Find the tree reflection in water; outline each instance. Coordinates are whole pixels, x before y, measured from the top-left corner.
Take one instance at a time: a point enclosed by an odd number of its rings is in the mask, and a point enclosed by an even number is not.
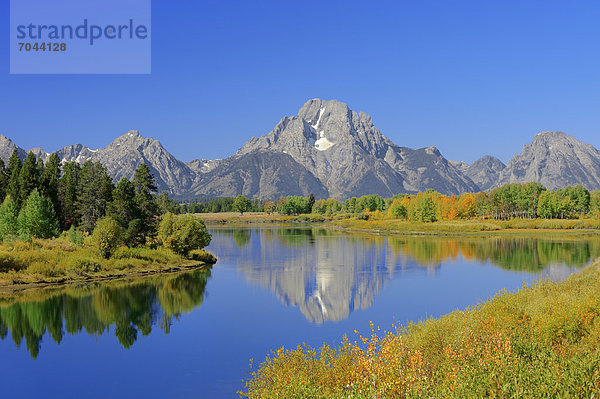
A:
[[[110,326],[114,326],[115,335],[122,346],[127,349],[134,344],[140,332],[144,336],[151,333],[153,326],[158,325],[163,332],[168,333],[173,320],[184,313],[188,313],[202,304],[207,281],[211,274],[210,270],[199,270],[175,275],[157,276],[136,280],[107,282],[26,292],[8,297],[0,297],[0,338],[5,339],[9,333],[17,346],[21,345],[23,339],[32,358],[36,358],[40,352],[42,338],[47,331],[56,343],[62,342],[64,334],[77,334],[84,330],[91,335],[101,335],[109,331]]]

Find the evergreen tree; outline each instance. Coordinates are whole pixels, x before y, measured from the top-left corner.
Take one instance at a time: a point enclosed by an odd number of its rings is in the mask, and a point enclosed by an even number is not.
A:
[[[117,184],[113,193],[113,199],[107,209],[107,215],[112,217],[119,225],[123,229],[127,229],[131,221],[140,217],[135,198],[135,187],[127,178],[123,177]]]
[[[61,172],[60,167],[60,159],[56,153],[52,153],[48,162],[42,170],[40,180],[40,191],[43,196],[49,199],[52,203],[56,214],[61,215],[58,191],[59,181]]]
[[[168,212],[175,213],[173,214],[178,214],[182,213],[181,211],[181,207],[179,204],[169,197],[166,191],[164,191],[156,198],[156,202],[158,207],[159,214],[164,214]]]
[[[37,158],[37,162],[38,178],[38,185],[42,184],[41,183],[41,177],[45,167],[45,164],[42,158],[40,157],[41,158]],[[41,189],[39,185],[38,188],[39,191]]]
[[[19,175],[19,195],[21,204],[25,202],[33,191],[39,187],[39,172],[36,158],[33,152],[29,152],[25,160],[22,165]]]
[[[18,209],[16,203],[9,194],[4,200],[0,208],[0,240],[3,240],[11,236],[16,236],[18,232],[18,224],[17,220],[18,216]]]
[[[64,172],[58,183],[59,213],[60,224],[64,230],[68,230],[73,225],[79,225],[80,217],[77,210],[77,193],[80,171],[80,167],[78,163],[72,162],[64,163]]]
[[[88,231],[92,231],[97,220],[105,216],[106,212],[107,206],[112,199],[112,194],[114,187],[112,183],[112,179],[108,175],[105,167],[99,162],[86,161],[81,169],[77,193],[77,207],[78,213],[81,217],[82,227]]]
[[[24,203],[19,214],[18,219],[19,235],[23,238],[27,239],[34,238],[51,238],[57,236],[59,232],[58,222],[52,205],[50,201],[39,194],[38,190],[34,188],[29,197]]]
[[[135,201],[139,211],[142,230],[145,233],[146,237],[154,235],[156,222],[155,221],[156,216],[158,216],[158,207],[153,195],[157,189],[154,176],[152,174],[147,164],[142,164],[135,170],[133,183],[135,188]]]
[[[305,213],[312,213],[312,210],[315,203],[315,198],[313,193],[310,193],[308,201],[307,208],[305,211]]]
[[[22,164],[18,154],[17,150],[15,149],[10,157],[7,171],[8,179],[7,187],[6,191],[6,195],[10,195],[13,199],[18,207],[20,206],[20,195],[19,176]]]
[[[6,197],[6,193],[8,182],[8,176],[4,161],[0,158],[0,201],[4,201],[5,197]]]

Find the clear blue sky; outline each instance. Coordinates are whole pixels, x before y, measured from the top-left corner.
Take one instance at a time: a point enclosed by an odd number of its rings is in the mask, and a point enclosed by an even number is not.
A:
[[[8,0],[0,0],[0,104],[0,131],[25,149],[40,146],[50,151],[78,142],[93,148],[104,147],[117,136],[134,128],[161,141],[170,152],[185,161],[197,158],[222,158],[233,154],[248,138],[269,132],[284,115],[293,115],[310,98],[337,99],[372,115],[377,127],[397,144],[415,148],[436,145],[447,158],[472,161],[488,152],[506,161],[540,130],[563,130],[600,148],[600,2],[530,1],[408,1],[385,2],[367,1],[218,1],[152,0],[152,75],[8,75]]]

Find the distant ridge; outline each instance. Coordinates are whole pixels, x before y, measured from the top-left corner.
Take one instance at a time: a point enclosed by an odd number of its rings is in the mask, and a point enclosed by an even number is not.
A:
[[[546,131],[535,135],[532,142],[524,145],[521,153],[514,156],[500,173],[496,183],[491,187],[497,187],[508,183],[533,181],[541,183],[549,189],[563,188],[568,185],[575,185],[580,184],[590,190],[600,189],[600,152],[591,145],[578,140],[573,136],[559,131]]]
[[[118,137],[104,149],[93,150],[81,144],[71,145],[56,151],[62,161],[84,162],[90,160],[102,162],[115,181],[125,177],[131,179],[136,168],[142,163],[148,164],[156,177],[158,189],[180,199],[203,198],[243,195],[250,197],[276,199],[282,196],[314,194],[318,198],[335,197],[340,199],[368,194],[379,194],[387,198],[399,193],[413,193],[430,189],[446,194],[458,194],[492,189],[507,183],[536,181],[551,189],[580,184],[591,190],[600,189],[600,152],[592,146],[562,132],[541,132],[506,164],[489,154],[471,164],[447,160],[435,146],[418,149],[398,146],[382,134],[374,125],[370,116],[362,111],[357,113],[340,101],[313,99],[305,103],[296,116],[282,118],[272,131],[260,137],[253,137],[230,158],[216,160],[198,159],[185,163],[174,157],[156,140],[144,137],[137,131],[130,131]],[[7,162],[15,148],[22,159],[27,153],[5,136],[0,135],[0,158]],[[31,149],[37,157],[47,160],[50,154],[39,148]]]

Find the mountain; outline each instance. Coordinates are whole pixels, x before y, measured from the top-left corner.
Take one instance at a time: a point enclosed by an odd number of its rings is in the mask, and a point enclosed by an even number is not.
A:
[[[303,167],[326,187],[329,196],[343,198],[368,194],[378,194],[389,197],[398,193],[423,191],[428,188],[451,194],[477,190],[477,186],[445,159],[435,147],[424,148],[416,150],[398,146],[385,137],[374,125],[370,116],[363,112],[357,113],[349,109],[346,104],[333,100],[328,101],[314,99],[308,101],[300,110],[297,116],[284,117],[271,132],[259,138],[252,138],[237,152],[234,158],[240,158],[252,154],[286,154]]]
[[[499,173],[507,166],[497,158],[489,155],[486,155],[470,165],[464,162],[450,161],[454,166],[468,177],[478,186],[480,190],[486,191],[498,181]]]
[[[20,158],[24,160],[27,155],[25,151],[19,147],[11,140],[4,136],[0,134],[0,159],[4,160],[5,165],[8,165],[8,161],[15,149],[17,149]]]
[[[115,140],[105,148],[91,152],[80,152],[79,157],[83,154],[87,156],[91,153],[91,159],[102,162],[116,182],[123,177],[131,179],[136,169],[143,163],[148,165],[155,176],[157,185],[159,191],[166,191],[173,195],[186,195],[194,180],[197,175],[184,163],[178,160],[163,147],[159,141],[141,136],[138,131],[130,131]]]
[[[258,138],[251,138],[234,156],[220,160],[197,159],[187,163],[177,160],[157,140],[142,137],[137,131],[131,131],[117,138],[104,149],[93,150],[80,144],[65,147],[57,151],[60,160],[82,162],[93,160],[102,162],[116,182],[123,177],[132,178],[135,170],[141,163],[147,163],[155,175],[159,191],[165,190],[177,198],[201,198],[243,195],[251,197],[272,198],[288,195],[308,195],[312,193],[318,198],[336,197],[341,199],[369,194],[378,194],[387,197],[400,193],[413,193],[430,188],[446,194],[459,194],[466,191],[478,191],[477,185],[456,167],[444,158],[436,147],[413,149],[396,145],[382,134],[374,125],[370,116],[363,112],[355,112],[342,102],[313,99],[305,103],[296,116],[284,117],[271,132]],[[9,157],[16,145],[5,138],[0,147]],[[36,147],[32,152],[47,162],[50,154]]]
[[[253,152],[248,154],[229,158],[222,161],[219,166],[208,172],[201,175],[191,191],[194,197],[214,198],[219,197],[233,197],[241,194],[248,197],[270,198],[274,199],[289,195],[306,196],[312,193],[318,198],[328,198],[327,188],[305,168],[299,164],[289,155],[284,153],[264,152]]]
[[[62,161],[75,161],[81,163],[90,160],[102,162],[115,182],[124,177],[132,179],[136,168],[143,163],[147,164],[156,178],[158,189],[180,199],[205,198],[242,195],[250,197],[275,199],[287,195],[308,196],[311,192],[318,198],[335,197],[341,199],[368,194],[379,194],[387,198],[399,193],[413,193],[430,189],[446,194],[458,194],[492,189],[508,183],[537,181],[551,189],[580,184],[591,190],[600,189],[600,151],[570,135],[560,132],[541,132],[505,165],[497,158],[487,155],[471,164],[446,160],[435,146],[413,149],[395,144],[379,131],[368,114],[351,110],[346,104],[335,100],[312,99],[303,105],[297,115],[282,118],[272,131],[260,137],[253,137],[232,156],[225,159],[198,159],[185,163],[174,157],[156,139],[143,137],[138,131],[130,131],[116,139],[104,149],[91,149],[80,144],[70,145],[55,152]],[[0,157],[6,162],[16,148],[21,158],[25,158],[26,152],[9,139],[0,134]],[[47,161],[50,154],[40,148],[31,149],[37,157]]]
[[[132,179],[135,171],[140,164],[147,163],[156,179],[157,186],[159,191],[166,191],[175,196],[187,195],[198,174],[169,153],[157,140],[142,137],[137,131],[130,131],[116,139],[104,149],[92,150],[80,144],[71,145],[56,151],[61,161],[69,162],[73,161],[83,164],[86,160],[100,161],[106,167],[109,174],[113,179],[115,183],[123,177]],[[26,152],[4,136],[0,135],[0,157],[7,162],[14,149],[18,150],[21,157],[25,158]],[[51,155],[39,147],[29,150],[46,162]]]
[[[578,140],[573,136],[559,131],[545,131],[537,134],[531,143],[524,145],[521,153],[514,156],[500,173],[493,187],[498,187],[508,183],[533,181],[541,183],[549,189],[564,188],[565,186],[581,184],[589,190],[600,189],[600,152],[591,145]]]
[[[201,159],[196,159],[185,163],[192,171],[198,174],[203,173],[207,173],[214,169],[215,167],[219,165],[222,160],[218,159],[213,160]]]

